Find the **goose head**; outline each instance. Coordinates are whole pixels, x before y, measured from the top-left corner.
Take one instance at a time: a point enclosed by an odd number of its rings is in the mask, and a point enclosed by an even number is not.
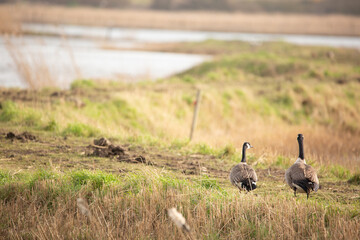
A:
[[[298,134],[297,139],[299,147],[299,155],[297,161],[297,162],[300,161],[304,161],[305,163],[304,153],[303,144],[304,136],[302,134]]]
[[[246,150],[254,147],[248,142],[244,142],[242,152],[242,158],[241,162],[246,163]]]
[[[254,147],[248,142],[245,142],[243,145],[243,148],[249,149]]]
[[[298,134],[297,138],[298,142],[301,141],[303,141],[304,137],[303,134]]]

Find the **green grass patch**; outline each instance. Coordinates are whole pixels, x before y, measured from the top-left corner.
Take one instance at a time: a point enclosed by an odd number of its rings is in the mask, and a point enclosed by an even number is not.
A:
[[[10,121],[18,117],[19,115],[19,111],[15,103],[11,101],[6,101],[2,103],[1,104],[2,108],[0,114],[0,121],[1,121],[5,122]]]
[[[344,167],[340,165],[334,165],[330,167],[330,170],[329,168],[331,174],[337,178],[342,179],[349,179],[349,178],[351,175],[349,170]]]
[[[200,144],[196,144],[193,148],[193,152],[194,152],[205,155],[216,155],[216,150],[209,146],[209,145],[202,143],[198,143]]]
[[[291,160],[290,158],[283,156],[278,156],[275,162],[275,166],[280,167],[283,169],[287,169],[288,168],[292,165]]]
[[[21,123],[23,125],[30,127],[37,127],[41,125],[42,123],[41,119],[41,115],[37,110],[30,108],[24,108],[22,109],[17,106],[17,104],[11,101],[6,101],[2,103],[2,108],[0,112],[0,121],[5,122]]]
[[[100,190],[105,185],[107,185],[115,183],[119,183],[119,179],[112,174],[111,174],[99,171],[93,172],[85,170],[79,170],[70,173],[70,177],[71,181],[72,184],[75,189],[79,189],[84,185],[89,185],[91,186],[93,190]]]
[[[33,174],[32,175],[29,179],[29,187],[32,188],[35,186],[35,183],[44,180],[53,180],[58,178],[60,176],[54,172],[50,170],[44,169],[39,169]]]
[[[180,78],[182,82],[188,83],[190,84],[194,84],[196,82],[195,78],[189,75],[185,75]]]
[[[360,173],[356,173],[354,174],[350,177],[348,181],[350,184],[359,185],[360,185]]]
[[[10,182],[12,178],[12,177],[9,171],[1,170],[0,171],[0,184],[4,184]]]
[[[24,114],[22,122],[24,123],[24,125],[32,127],[35,126],[40,126],[42,122],[41,121],[41,115],[40,113],[33,109],[27,109]]]
[[[219,151],[219,152],[218,156],[221,157],[231,157],[236,154],[236,148],[231,144],[229,144],[227,145]]]
[[[184,93],[182,96],[182,100],[188,105],[190,106],[194,105],[195,97],[187,93]]]
[[[93,137],[99,134],[99,130],[92,127],[83,123],[71,123],[73,124],[68,124],[68,126],[63,130],[62,134],[66,136],[66,135],[70,135],[80,137]]]
[[[185,147],[190,143],[189,139],[176,139],[172,141],[170,145],[170,148],[173,149],[179,150]]]
[[[59,130],[59,126],[57,122],[55,122],[57,121],[53,119],[51,120],[45,125],[44,129],[45,131],[56,132]]]
[[[198,184],[202,187],[206,189],[210,189],[221,190],[221,188],[217,180],[206,175],[202,175],[199,179],[197,179]]]
[[[94,81],[86,79],[79,79],[81,80],[77,80],[73,81],[70,87],[70,89],[74,90],[75,89],[87,89],[94,88],[96,84],[95,83]]]

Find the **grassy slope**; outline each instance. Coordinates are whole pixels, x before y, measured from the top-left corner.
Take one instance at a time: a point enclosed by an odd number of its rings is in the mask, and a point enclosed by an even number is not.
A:
[[[70,90],[45,89],[40,91],[3,90],[0,95],[1,106],[0,115],[0,166],[2,170],[0,176],[0,217],[1,235],[12,238],[93,238],[116,238],[125,235],[131,238],[178,238],[182,236],[168,220],[164,210],[175,205],[186,216],[196,238],[222,239],[235,238],[313,238],[352,238],[359,235],[360,215],[360,188],[358,184],[359,123],[359,53],[354,51],[309,47],[299,47],[282,43],[271,43],[255,46],[239,42],[226,43],[209,41],[201,44],[186,44],[170,48],[183,51],[215,54],[213,60],[176,77],[154,83],[143,83],[132,85],[113,83],[96,84],[89,80],[76,81]],[[302,195],[295,199],[283,180],[284,171],[295,160],[297,149],[295,137],[300,131],[305,134],[305,152],[308,160],[318,171],[322,189],[308,200]],[[249,155],[248,161],[256,168],[259,176],[259,187],[251,194],[241,194],[228,183],[228,172],[241,156],[238,150],[246,139],[256,147]],[[87,156],[88,144],[97,136],[105,136],[126,148],[129,153],[143,155],[151,161],[150,165],[125,163],[114,159]],[[202,89],[201,108],[194,142],[190,143],[186,140],[189,131],[196,87]],[[29,130],[38,137],[37,141],[10,141],[4,137],[8,131],[20,132]],[[87,198],[93,217],[87,221],[76,210],[76,199],[78,195]],[[353,184],[347,183],[352,178]]]

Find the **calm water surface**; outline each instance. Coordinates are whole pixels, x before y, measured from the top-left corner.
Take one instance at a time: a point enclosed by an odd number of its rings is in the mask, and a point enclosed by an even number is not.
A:
[[[49,71],[52,79],[62,88],[67,88],[74,79],[84,78],[99,79],[109,79],[127,81],[149,80],[168,77],[174,74],[179,73],[199,64],[209,58],[208,56],[189,54],[170,53],[135,51],[131,51],[126,49],[134,45],[133,43],[117,41],[119,42],[111,42],[111,46],[120,47],[125,50],[114,50],[103,48],[104,44],[109,44],[109,42],[104,43],[97,40],[71,38],[63,39],[56,37],[32,37],[26,36],[21,38],[14,38],[10,39],[12,47],[9,47],[4,38],[0,38],[0,86],[7,87],[17,87],[24,88],[27,86],[19,69],[19,65],[28,67],[34,73],[44,71],[44,63],[45,65],[45,71]],[[16,64],[11,54],[15,55],[22,63]]]
[[[360,50],[360,37],[325,36],[307,35],[265,34],[233,33],[229,32],[184,31],[170,30],[112,28],[79,26],[32,24],[24,24],[23,29],[30,32],[44,34],[35,36],[27,35],[23,37],[6,40],[0,36],[0,86],[25,88],[24,78],[19,69],[20,65],[26,66],[34,72],[38,72],[43,64],[60,87],[67,88],[74,79],[84,78],[121,80],[126,81],[150,80],[167,77],[186,70],[209,59],[209,56],[190,54],[132,51],[130,48],[146,43],[187,42],[202,41],[210,39],[223,40],[239,40],[257,43],[267,41],[282,41],[302,45],[311,45],[354,48]],[[14,56],[21,60],[22,64],[15,64]],[[8,46],[10,41],[12,47]]]

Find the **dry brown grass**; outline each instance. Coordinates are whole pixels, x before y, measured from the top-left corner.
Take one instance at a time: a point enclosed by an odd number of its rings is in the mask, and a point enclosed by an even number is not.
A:
[[[149,185],[141,185],[139,193],[131,193],[119,190],[115,187],[110,190],[105,190],[100,193],[84,188],[75,194],[70,192],[56,193],[62,183],[58,183],[56,188],[54,180],[44,180],[36,183],[31,190],[26,189],[21,192],[19,186],[13,185],[6,186],[14,192],[7,199],[0,201],[0,211],[1,235],[9,239],[72,239],[76,238],[87,239],[185,239],[178,228],[174,226],[166,215],[166,209],[175,206],[182,212],[192,230],[193,236],[197,239],[201,239],[205,236],[212,239],[337,239],[353,239],[360,235],[360,221],[358,216],[352,217],[351,209],[337,209],[337,203],[332,206],[326,206],[314,201],[303,201],[299,199],[285,197],[280,195],[256,196],[252,194],[240,194],[235,190],[230,192],[230,196],[222,196],[212,190],[200,189],[185,185],[181,186],[180,190],[169,187],[150,180]],[[89,201],[89,209],[92,217],[88,218],[77,210],[76,199],[80,196],[85,196]],[[159,176],[159,171],[144,172],[147,179],[149,175]]]
[[[50,67],[46,61],[46,59],[39,51],[36,55],[32,54],[26,53],[26,47],[21,44],[17,44],[12,41],[10,36],[5,39],[5,45],[12,59],[15,64],[19,74],[22,78],[23,82],[31,89],[38,89],[46,87],[53,87],[57,86],[56,80],[50,70]]]
[[[14,12],[16,12],[16,7],[14,6],[9,6],[6,8],[0,7],[0,34],[7,33],[8,33],[12,34],[17,33],[21,30],[21,27],[20,23],[16,17],[14,16]]]
[[[88,8],[83,7],[75,8],[71,8],[52,6],[30,5],[1,5],[0,12],[10,13],[17,20],[24,22],[51,23],[52,24],[73,24],[99,26],[138,28],[178,29],[187,30],[228,31],[262,33],[314,34],[333,35],[345,35],[360,36],[360,18],[355,16],[331,15],[316,16],[312,15],[280,14],[272,14],[258,13],[254,14],[236,13],[183,12],[171,12],[144,10],[115,10]]]
[[[272,116],[264,118],[256,113],[252,113],[240,103],[234,100],[231,104],[231,116],[225,116],[224,107],[221,103],[221,95],[224,89],[218,85],[215,90],[204,86],[203,97],[200,107],[198,122],[194,136],[193,143],[205,143],[216,148],[220,148],[230,143],[240,150],[244,141],[249,141],[255,147],[252,152],[259,157],[258,162],[273,163],[279,154],[296,160],[298,149],[296,138],[297,134],[303,133],[305,137],[305,148],[306,158],[314,160],[321,164],[340,164],[354,170],[360,170],[354,164],[359,161],[360,147],[360,137],[356,134],[350,133],[336,127],[326,127],[316,124],[288,124]],[[192,107],[181,104],[183,96],[192,93],[195,100],[196,90],[182,89],[178,85],[166,90],[158,88],[163,93],[155,95],[147,89],[143,90],[139,89],[135,90],[123,91],[120,95],[130,103],[150,122],[151,129],[153,136],[162,135],[168,142],[177,139],[188,139],[192,118]],[[180,111],[184,114],[182,118],[177,117]],[[127,134],[125,131],[120,134]],[[113,134],[115,130],[110,130]]]

